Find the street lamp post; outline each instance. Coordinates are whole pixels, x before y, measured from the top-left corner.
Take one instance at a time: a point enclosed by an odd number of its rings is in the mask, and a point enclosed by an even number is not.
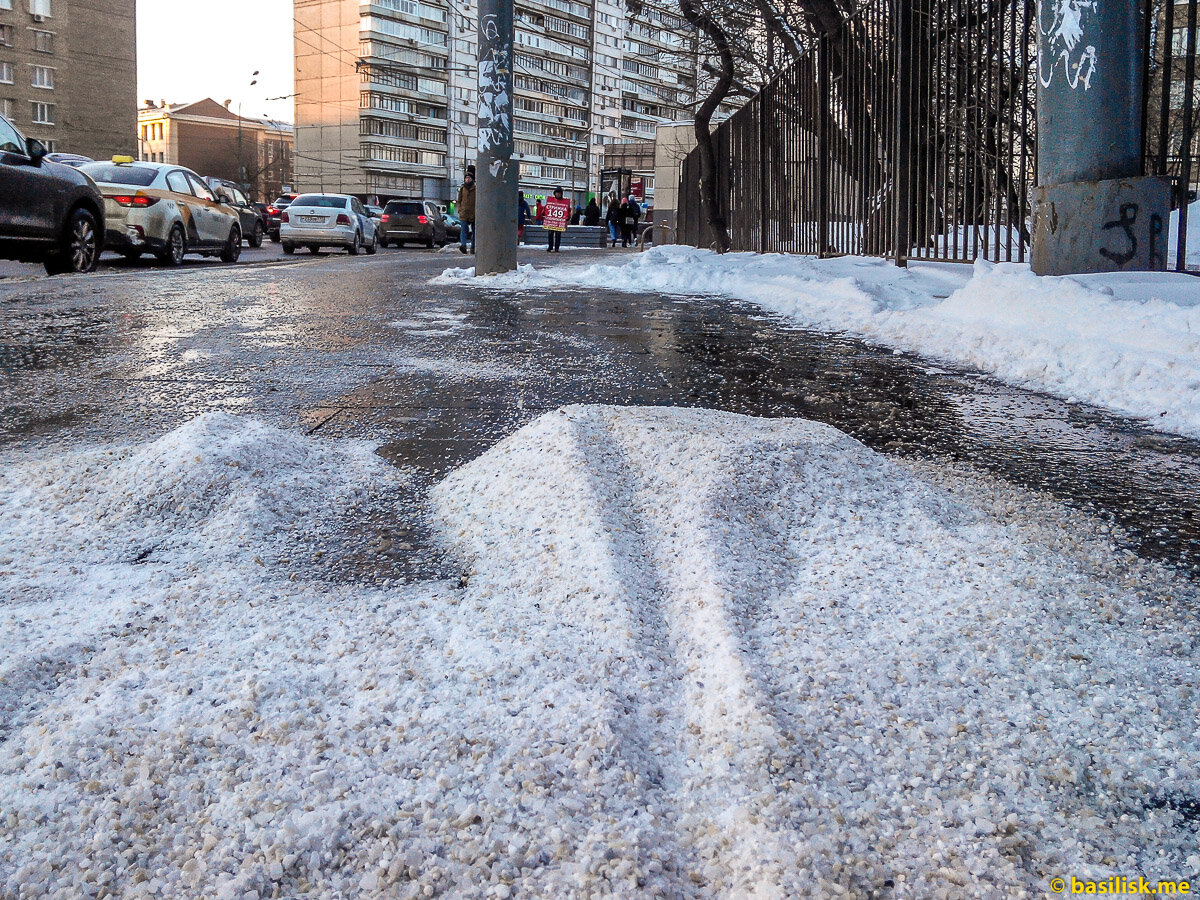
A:
[[[242,105],[243,101],[239,100],[237,116],[238,120],[237,151],[238,165],[237,180],[239,188],[244,191],[246,187],[245,180],[245,174],[243,162],[243,148]],[[253,86],[257,84],[256,76],[259,74],[259,70],[255,70],[252,74],[252,79],[248,86]]]

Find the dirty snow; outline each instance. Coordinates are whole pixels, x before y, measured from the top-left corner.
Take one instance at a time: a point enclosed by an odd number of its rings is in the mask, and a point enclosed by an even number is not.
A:
[[[80,451],[43,461],[8,453],[0,466],[0,789],[0,898],[455,896],[867,897],[1035,896],[1054,875],[1186,877],[1200,872],[1194,825],[1183,816],[1200,782],[1194,586],[1116,549],[1107,527],[976,475],[928,474],[877,455],[832,428],[800,420],[762,420],[699,410],[571,407],[545,415],[447,478],[433,493],[440,529],[462,560],[466,581],[366,588],[307,579],[295,556],[304,537],[339,517],[353,530],[356,506],[402,479],[361,444],[313,440],[225,414],[207,415],[145,445]]]
[[[609,264],[561,265],[540,269],[525,264],[510,274],[474,278],[472,269],[449,269],[433,280],[439,283],[470,283],[500,290],[570,286],[694,295],[716,295],[755,303],[806,328],[849,333],[876,343],[997,375],[1007,381],[1144,419],[1155,428],[1200,437],[1200,280],[1177,273],[1144,273],[1040,278],[1020,264],[912,264],[905,270],[880,259],[853,257],[826,260],[773,254],[720,254],[681,246],[665,246]]]

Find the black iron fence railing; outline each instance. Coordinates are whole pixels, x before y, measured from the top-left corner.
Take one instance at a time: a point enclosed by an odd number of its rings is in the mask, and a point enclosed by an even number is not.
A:
[[[1030,249],[1030,193],[1036,181],[1036,4],[1030,0],[870,0],[838,30],[825,36],[715,131],[718,196],[734,250],[818,255],[863,254],[897,259],[1024,261]],[[1148,10],[1145,40],[1145,174],[1167,176],[1176,187],[1177,268],[1185,268],[1187,212],[1200,99],[1195,96],[1196,0],[1174,4],[1166,0]],[[677,241],[695,246],[715,245],[701,208],[699,152],[694,150],[683,162],[677,217]]]

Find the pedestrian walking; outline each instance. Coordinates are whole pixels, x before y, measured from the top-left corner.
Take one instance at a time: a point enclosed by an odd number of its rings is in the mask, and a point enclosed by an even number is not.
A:
[[[540,226],[544,224],[544,213],[545,207],[543,203],[543,198],[539,196],[536,198],[535,215],[535,223]]]
[[[638,223],[642,214],[640,205],[634,196],[630,195],[620,209],[622,237],[622,246],[627,247],[635,242]]]
[[[606,223],[608,227],[611,241],[611,246],[615,247],[619,234],[620,224],[622,217],[621,204],[615,193],[609,195],[608,205],[606,215]]]
[[[525,241],[525,229],[527,222],[531,217],[531,210],[522,190],[519,194],[518,215],[518,234],[519,242],[523,244]]]
[[[463,183],[460,187],[458,193],[456,211],[461,222],[460,233],[460,252],[466,255],[468,237],[470,241],[470,252],[475,253],[476,246],[475,237],[476,201],[475,166],[468,166]]]
[[[589,200],[584,212],[584,225],[593,227],[599,225],[601,217],[601,211],[594,195]]]
[[[544,225],[548,239],[547,252],[560,252],[562,234],[565,229],[570,216],[570,210],[569,203],[563,199],[563,188],[556,188],[553,192],[553,199],[547,204],[544,214]]]

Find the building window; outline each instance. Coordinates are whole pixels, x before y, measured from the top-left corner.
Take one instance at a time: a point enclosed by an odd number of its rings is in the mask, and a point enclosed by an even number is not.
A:
[[[54,125],[54,104],[39,102],[32,102],[32,120],[34,124]]]
[[[0,115],[2,115],[6,118],[11,120],[14,116],[14,111],[15,101],[9,98],[0,99]]]
[[[0,83],[13,84],[13,67],[11,63],[7,62],[0,62]]]
[[[52,32],[33,30],[33,48],[36,52],[49,53],[53,53],[53,40],[54,36]]]
[[[47,66],[33,66],[33,86],[37,88],[45,88],[48,90],[54,88],[54,70]]]
[[[51,17],[51,0],[29,0],[29,11],[31,15],[46,17]]]
[[[0,25],[0,47],[11,47],[13,44],[13,36],[15,33],[11,25]]]
[[[0,0],[0,10],[12,10],[12,0]]]

